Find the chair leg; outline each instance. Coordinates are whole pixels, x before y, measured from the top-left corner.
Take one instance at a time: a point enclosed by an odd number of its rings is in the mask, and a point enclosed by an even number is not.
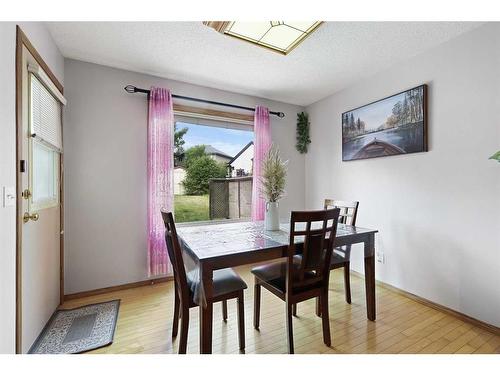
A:
[[[179,319],[179,308],[180,302],[177,291],[176,289],[174,292],[174,311],[173,318],[172,337],[174,338],[176,337],[178,333]]]
[[[346,302],[349,304],[351,304],[351,297],[350,278],[350,262],[346,262],[345,266],[344,267],[344,280],[345,294]]]
[[[227,310],[227,300],[223,300],[222,303],[222,309],[223,321],[226,322],[227,322],[228,315]]]
[[[287,301],[286,304],[287,308],[286,309],[286,318],[287,336],[288,350],[289,354],[294,354],[293,332],[292,319],[292,304]]]
[[[237,299],[238,311],[238,325],[239,347],[242,352],[245,348],[245,331],[244,310],[244,295],[243,291],[241,291]]]
[[[260,321],[260,312],[261,292],[261,285],[258,284],[256,279],[255,281],[254,290],[254,328],[258,330],[259,329]]]
[[[297,305],[295,302],[292,306],[292,314],[295,318],[297,315]]]
[[[184,308],[183,306],[182,311],[181,328],[181,332],[179,346],[179,354],[186,354],[187,348],[188,331],[189,325],[189,308]]]
[[[321,317],[321,300],[318,296],[316,299],[316,315],[319,317]]]
[[[321,295],[321,313],[322,317],[323,339],[326,346],[330,347],[331,345],[331,339],[330,328],[329,317],[328,294],[328,289],[325,288]]]

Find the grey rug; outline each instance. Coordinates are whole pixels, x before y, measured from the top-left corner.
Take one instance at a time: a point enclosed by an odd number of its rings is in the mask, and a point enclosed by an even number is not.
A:
[[[81,353],[108,345],[110,345],[113,341],[119,309],[120,300],[114,300],[112,301],[88,305],[72,309],[58,310],[54,313],[45,327],[29,351],[30,354],[70,354]]]

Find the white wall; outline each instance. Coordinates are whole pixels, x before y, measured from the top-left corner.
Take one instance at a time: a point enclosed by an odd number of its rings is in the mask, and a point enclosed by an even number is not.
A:
[[[0,22],[0,81],[2,85],[0,92],[0,190],[2,195],[4,186],[16,187],[16,156],[15,152],[16,144],[15,101],[15,59],[16,37],[16,23]],[[15,207],[4,208],[0,202],[0,300],[2,304],[0,311],[0,353],[13,353],[15,349],[15,261],[16,213]],[[60,81],[63,82],[64,61],[45,26],[40,23],[25,22],[20,25],[27,36]]]
[[[358,225],[378,229],[376,249],[385,253],[386,264],[377,263],[377,278],[392,285],[486,322],[500,327],[500,164],[488,159],[500,146],[500,24],[490,24],[470,32],[349,88],[309,106],[312,144],[306,158],[306,207],[321,207],[324,197],[360,201]],[[341,162],[341,113],[345,111],[423,83],[429,84],[429,152],[349,162]],[[362,251],[353,251],[353,269],[362,272]]]
[[[304,157],[295,150],[295,131],[296,113],[303,109],[295,106],[131,72],[72,60],[65,60],[65,94],[69,103],[65,112],[65,201],[66,205],[65,222],[65,283],[66,293],[71,293],[139,281],[147,278],[146,233],[146,211],[147,187],[146,172],[147,100],[144,94],[127,94],[122,88],[129,83],[145,89],[153,85],[170,88],[173,93],[248,106],[265,105],[274,110],[280,110],[286,113],[286,119],[271,118],[272,136],[281,148],[284,158],[289,159],[291,165],[287,188],[288,196],[283,200],[282,211],[285,216],[290,209],[302,209],[304,205]]]
[[[0,188],[2,196],[4,186],[14,187],[16,183],[15,166],[15,147],[16,143],[15,132],[15,26],[9,23],[0,23],[0,49],[1,53],[0,64],[0,80],[3,85],[0,91]],[[16,211],[15,207],[3,208],[3,196],[0,210],[0,299],[2,303],[0,310],[0,353],[13,353],[15,349],[15,265]]]
[[[251,144],[242,154],[238,156],[238,158],[231,163],[231,167],[233,168],[232,172],[232,176],[236,178],[237,170],[242,169],[247,173],[252,173],[253,171],[254,144]]]

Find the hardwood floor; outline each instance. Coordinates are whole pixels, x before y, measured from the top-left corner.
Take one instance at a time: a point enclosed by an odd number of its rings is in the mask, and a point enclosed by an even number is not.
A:
[[[332,348],[323,345],[321,321],[315,314],[315,305],[313,300],[298,304],[298,317],[293,319],[294,331],[295,353],[323,353],[500,353],[500,336],[494,334],[384,288],[377,286],[377,322],[366,320],[364,281],[355,275],[351,277],[352,305],[345,304],[344,298],[342,270],[332,271],[330,286],[330,315],[332,335]],[[119,298],[121,303],[114,343],[107,347],[92,351],[91,353],[176,353],[178,348],[178,338],[173,341],[171,337],[173,306],[173,282],[168,282],[68,301],[62,307],[67,308]],[[249,287],[245,292],[245,313],[246,353],[287,353],[284,303],[263,289],[262,294],[260,332],[253,329],[253,280],[248,267],[236,269],[246,281]],[[236,301],[228,301],[228,323],[222,323],[222,310],[220,302],[214,306],[213,353],[239,353],[238,346]],[[191,309],[188,343],[188,353],[199,353],[198,309]]]

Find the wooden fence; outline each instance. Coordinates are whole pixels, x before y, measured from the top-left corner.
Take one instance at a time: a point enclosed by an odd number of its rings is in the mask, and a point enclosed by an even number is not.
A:
[[[245,177],[223,178],[211,179],[209,183],[209,212],[211,220],[218,219],[228,219],[249,218],[251,215],[252,191],[252,185],[253,179],[251,175]]]

